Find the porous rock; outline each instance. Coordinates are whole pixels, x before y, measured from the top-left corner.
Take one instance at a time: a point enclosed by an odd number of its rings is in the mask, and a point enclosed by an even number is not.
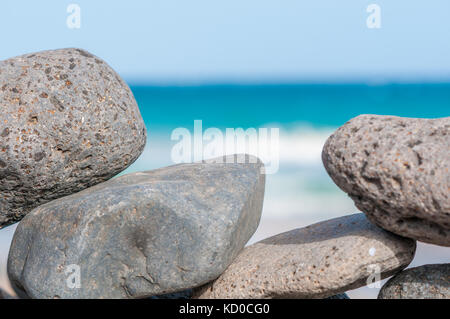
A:
[[[405,268],[412,261],[417,243],[413,240],[401,237],[386,231],[368,221],[364,214],[360,213],[333,219],[277,235],[247,247],[217,280],[194,290],[194,298],[202,299],[255,298],[279,298],[320,299],[330,297],[352,289],[358,288],[390,276]]]
[[[450,264],[430,264],[404,270],[389,280],[381,289],[378,296],[379,299],[450,299]]]
[[[335,132],[327,141],[323,149],[322,158],[326,169],[335,183],[353,199],[357,207],[368,216],[370,220],[383,228],[399,235],[442,246],[450,246],[450,117],[437,119],[402,118],[393,116],[361,115],[349,121]]]
[[[132,164],[141,153],[146,143],[146,130],[136,102],[130,89],[114,70],[99,58],[81,49],[61,49],[34,53],[0,61],[0,228],[21,220],[33,208],[57,198],[71,194],[109,179]]]

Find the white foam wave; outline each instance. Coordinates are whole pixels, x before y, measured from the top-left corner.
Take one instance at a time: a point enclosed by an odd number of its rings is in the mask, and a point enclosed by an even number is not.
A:
[[[320,129],[316,129],[306,126],[301,126],[291,130],[282,130],[280,134],[280,163],[288,164],[296,166],[314,166],[321,165],[321,154],[324,143],[329,136],[334,130],[329,128]]]
[[[287,129],[280,127],[278,146],[278,154],[271,154],[272,150],[268,142],[254,147],[247,145],[246,151],[252,155],[258,156],[258,154],[269,154],[269,158],[275,156],[279,158],[279,163],[287,167],[298,166],[321,166],[321,154],[322,148],[327,138],[335,130],[332,128],[313,128],[309,126],[303,125],[291,129]],[[170,139],[171,132],[153,132],[149,135],[146,147],[140,158],[126,172],[152,169],[158,167],[174,164],[171,158],[171,151],[173,147],[177,142]],[[225,149],[216,153],[217,156],[228,155],[233,154]],[[206,141],[203,146],[207,145]]]

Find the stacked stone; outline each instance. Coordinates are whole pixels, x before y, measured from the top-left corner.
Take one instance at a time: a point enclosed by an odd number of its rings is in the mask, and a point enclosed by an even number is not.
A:
[[[125,175],[37,207],[20,222],[13,239],[8,264],[9,277],[13,286],[20,296],[29,296],[35,298],[138,298],[171,293],[205,284],[219,276],[234,259],[255,231],[261,214],[264,189],[264,175],[260,174],[261,161],[254,164],[210,164],[202,163],[178,165],[147,172],[142,172]],[[65,268],[75,264],[81,275],[81,285],[77,290],[65,283],[68,277]]]
[[[385,231],[369,222],[363,214],[355,214],[330,220],[277,235],[246,247],[229,268],[215,281],[195,290],[194,297],[201,298],[325,298],[367,285],[376,268],[378,279],[389,277],[407,266],[413,260],[416,244],[414,240],[403,238]]]
[[[372,223],[397,235],[432,244],[450,247],[450,117],[437,119],[419,119],[390,116],[362,115],[351,120],[335,132],[325,144],[322,157],[326,169],[334,182],[354,200],[355,204],[368,218]],[[443,298],[450,299],[450,263],[434,265],[426,265],[402,271],[384,285],[379,294],[379,299],[416,298]]]
[[[137,159],[146,144],[146,130],[136,102],[129,87],[105,62],[85,51],[77,49],[64,49],[24,55],[0,62],[0,227],[4,227],[20,220],[34,208],[50,201],[79,191],[109,179],[126,168]]]
[[[128,86],[104,61],[83,50],[65,49],[30,54],[0,62],[0,228],[19,221],[12,243],[8,260],[8,274],[15,292],[22,298],[314,298],[347,299],[346,291],[400,273],[383,288],[380,297],[395,295],[410,297],[417,291],[424,293],[436,288],[442,277],[447,278],[434,296],[448,297],[448,264],[424,269],[401,271],[411,263],[415,253],[416,239],[449,246],[448,155],[449,120],[414,120],[363,116],[349,122],[331,137],[324,148],[324,164],[335,182],[352,197],[363,213],[337,218],[280,234],[244,248],[258,226],[262,211],[265,185],[264,165],[256,158],[248,155],[241,164],[236,155],[234,163],[225,163],[221,157],[212,161],[171,166],[151,171],[134,173],[111,179],[137,159],[145,146],[146,130],[137,105]],[[398,289],[416,276],[429,288],[417,287],[417,280],[404,291]]]
[[[129,87],[104,61],[81,49],[65,49],[29,54],[0,62],[0,206],[0,228],[19,221],[12,243],[8,260],[8,274],[14,290],[21,298],[141,298],[153,296],[157,298],[185,298],[191,295],[182,291],[205,284],[218,277],[238,255],[258,227],[262,209],[265,183],[262,163],[255,157],[246,156],[243,163],[198,163],[173,166],[152,171],[135,173],[111,179],[137,159],[145,146],[146,130],[136,102]]]

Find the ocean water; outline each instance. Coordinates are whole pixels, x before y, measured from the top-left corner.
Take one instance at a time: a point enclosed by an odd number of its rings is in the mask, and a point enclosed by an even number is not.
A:
[[[323,168],[321,161],[321,153],[322,147],[328,136],[338,127],[359,114],[379,114],[429,118],[450,116],[450,84],[368,85],[355,84],[351,85],[274,85],[252,86],[225,85],[182,87],[158,87],[132,86],[132,90],[135,95],[148,130],[148,143],[143,155],[127,172],[156,168],[172,164],[171,150],[178,141],[171,140],[171,132],[180,126],[194,132],[194,120],[202,120],[203,129],[214,127],[218,128],[225,134],[225,128],[279,128],[279,149],[276,155],[279,159],[279,168],[276,174],[267,175],[266,194],[263,216],[270,219],[297,218],[309,222],[319,221],[331,216],[338,216],[355,211],[352,201],[335,186]]]
[[[131,86],[148,130],[148,139],[146,147],[140,158],[123,173],[147,170],[174,164],[170,153],[177,142],[171,139],[172,132],[177,128],[184,128],[194,133],[194,120],[202,120],[203,130],[214,127],[224,132],[226,128],[279,128],[279,145],[277,155],[279,160],[278,171],[274,174],[267,175],[263,213],[259,229],[250,241],[251,243],[274,234],[328,219],[358,212],[351,200],[331,181],[321,162],[321,152],[324,142],[333,131],[350,119],[360,114],[379,114],[427,118],[450,116],[450,83],[444,84],[407,84],[373,85],[354,84],[342,85],[227,85],[160,87],[152,86]],[[450,249],[420,244],[414,265],[436,262],[450,262]],[[14,230],[14,226],[0,231],[0,286],[6,282],[5,263],[10,240]],[[351,297],[376,297],[378,289],[361,288],[350,293]]]
[[[356,84],[350,85],[263,85],[259,86],[231,85],[221,85],[181,87],[159,87],[131,86],[132,90],[140,106],[141,112],[149,130],[160,127],[189,126],[194,119],[203,119],[207,125],[221,128],[228,127],[257,127],[273,122],[291,127],[303,123],[318,127],[338,127],[353,117],[366,113],[428,118],[448,116],[450,112],[450,82],[449,84],[369,85]]]

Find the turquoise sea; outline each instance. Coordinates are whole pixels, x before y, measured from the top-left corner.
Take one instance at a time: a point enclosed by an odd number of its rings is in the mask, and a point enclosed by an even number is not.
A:
[[[217,127],[256,127],[272,123],[290,126],[300,123],[306,123],[315,127],[338,127],[354,116],[366,113],[428,118],[450,116],[450,83],[446,84],[409,84],[369,85],[357,84],[299,85],[223,85],[172,87],[130,86],[137,100],[148,129],[192,125],[194,119],[202,119],[205,125]]]
[[[144,170],[173,164],[170,156],[172,147],[177,143],[170,138],[174,128],[183,127],[193,132],[194,120],[202,120],[203,130],[210,127],[216,127],[223,131],[227,128],[244,128],[276,127],[280,129],[279,150],[279,172],[267,176],[267,189],[264,212],[265,218],[298,218],[306,223],[354,211],[353,204],[331,181],[322,166],[320,156],[323,144],[328,136],[337,128],[353,117],[366,113],[429,118],[450,116],[450,83],[446,84],[400,84],[378,85],[355,84],[239,85],[175,86],[162,87],[150,86],[131,86],[148,130],[148,142],[143,155],[128,171]]]

